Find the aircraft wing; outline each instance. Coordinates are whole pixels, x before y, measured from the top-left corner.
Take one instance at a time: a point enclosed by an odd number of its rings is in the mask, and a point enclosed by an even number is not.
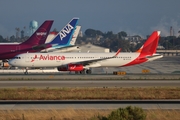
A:
[[[85,66],[83,67],[90,67],[95,66],[93,67],[98,67],[101,65],[96,62],[98,62],[103,61],[109,59],[116,58],[120,52],[122,50],[120,49],[119,49],[114,56],[110,57],[103,58],[91,60],[87,60],[79,62],[76,62],[76,64],[81,64]]]
[[[42,45],[37,45],[32,47],[33,50],[41,50],[46,48],[47,47],[49,46],[46,44],[40,44]]]

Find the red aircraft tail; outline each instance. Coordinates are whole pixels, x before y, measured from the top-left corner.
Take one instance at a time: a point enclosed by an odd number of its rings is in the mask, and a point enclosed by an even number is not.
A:
[[[158,43],[160,36],[160,31],[154,31],[146,41],[144,44],[137,52],[140,52],[140,54],[145,55],[150,55],[150,56],[154,54],[155,52],[156,54],[156,49],[158,45]]]
[[[151,59],[151,60],[154,59],[160,58],[163,56],[161,55],[154,55],[156,52],[156,50],[160,36],[160,31],[154,31],[151,35],[146,41],[143,45],[137,52],[139,52],[140,53],[138,57],[129,63],[123,66],[128,66],[142,63],[147,61]]]
[[[46,20],[33,34],[29,39],[22,43],[21,44],[36,45],[46,44],[45,43],[46,39],[50,31],[51,27],[53,23],[53,20]]]

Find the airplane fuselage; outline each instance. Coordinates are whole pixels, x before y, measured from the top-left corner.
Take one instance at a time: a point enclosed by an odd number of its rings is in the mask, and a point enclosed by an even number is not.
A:
[[[18,67],[56,67],[68,64],[72,64],[76,63],[77,64],[81,64],[82,61],[84,65],[86,62],[87,61],[92,61],[91,66],[85,65],[87,68],[90,67],[116,67],[125,66],[137,64],[149,61],[151,59],[140,59],[139,56],[141,54],[137,53],[119,53],[118,56],[117,56],[113,58],[111,57],[115,54],[113,53],[36,53],[26,53],[28,54],[23,54],[19,55],[12,59],[13,60],[12,62],[10,61],[12,65],[16,65]],[[161,58],[163,56],[159,55],[161,56],[157,56],[157,58]],[[101,59],[105,59],[106,60],[99,61],[100,58]],[[95,61],[94,64],[93,65],[93,60]],[[96,60],[97,60],[98,60],[97,63]],[[108,59],[105,58],[110,58]]]
[[[5,45],[0,45],[0,60],[9,59],[13,58],[14,57],[19,54],[23,53],[32,52],[36,52],[40,51],[44,49],[44,47],[48,48],[51,46],[47,44],[48,45],[42,46],[35,46],[23,44],[3,44]]]

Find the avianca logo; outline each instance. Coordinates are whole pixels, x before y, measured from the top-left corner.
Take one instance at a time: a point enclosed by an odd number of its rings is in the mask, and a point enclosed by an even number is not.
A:
[[[67,24],[63,29],[63,31],[62,29],[60,33],[60,37],[61,41],[65,36],[66,38],[67,34],[69,34],[74,27],[69,24]]]
[[[76,65],[72,66],[71,65],[69,69],[75,69],[76,67]]]
[[[60,56],[56,55],[58,56],[54,55],[55,56],[51,55],[49,55],[43,56],[45,55],[40,55],[38,58],[36,54],[33,59],[30,61],[33,62],[36,60],[34,59],[45,60],[65,60],[65,56]]]
[[[37,32],[36,35],[39,36],[44,36],[48,33],[44,32]]]
[[[32,60],[30,61],[32,62],[36,61],[34,60],[37,59],[37,55],[36,54]]]

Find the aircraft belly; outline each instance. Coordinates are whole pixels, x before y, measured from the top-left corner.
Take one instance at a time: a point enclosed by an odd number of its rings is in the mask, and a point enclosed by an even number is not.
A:
[[[61,62],[57,61],[54,61],[50,60],[52,61],[47,62],[49,61],[37,61],[33,63],[30,64],[33,65],[35,67],[55,67],[61,65]]]

